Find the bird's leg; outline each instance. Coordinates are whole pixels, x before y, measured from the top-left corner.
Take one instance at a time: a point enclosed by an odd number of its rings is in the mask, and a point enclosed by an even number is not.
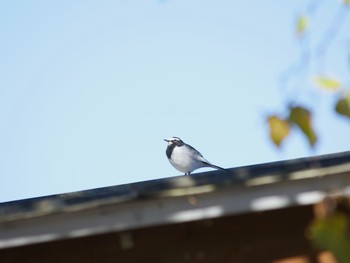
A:
[[[187,172],[183,175],[188,176],[190,175],[190,172]]]

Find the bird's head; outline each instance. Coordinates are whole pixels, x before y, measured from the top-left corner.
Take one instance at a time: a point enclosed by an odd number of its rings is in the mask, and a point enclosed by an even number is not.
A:
[[[168,139],[164,139],[168,144],[168,146],[172,145],[181,146],[185,143],[179,138],[177,137],[172,137]]]

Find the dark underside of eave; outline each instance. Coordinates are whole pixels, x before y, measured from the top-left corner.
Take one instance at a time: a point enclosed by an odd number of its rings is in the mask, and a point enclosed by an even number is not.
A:
[[[311,259],[316,255],[316,251],[311,246],[305,235],[307,228],[313,217],[312,206],[300,206],[258,213],[251,213],[229,216],[208,220],[139,229],[121,233],[115,232],[99,235],[58,241],[0,250],[0,261],[9,263],[16,262],[36,263],[47,262],[72,262],[76,263],[83,262],[97,263],[134,262],[151,262],[155,263],[162,262],[209,262],[222,263],[226,262],[237,263],[262,263],[290,257],[301,256]]]

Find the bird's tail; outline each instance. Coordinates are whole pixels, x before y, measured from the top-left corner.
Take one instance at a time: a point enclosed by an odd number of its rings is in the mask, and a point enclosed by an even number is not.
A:
[[[228,173],[230,173],[232,172],[227,169],[223,168],[219,166],[217,166],[208,162],[202,162],[204,163],[209,167],[210,167],[220,170],[224,171]]]
[[[211,167],[224,171],[228,173],[230,173],[232,172],[227,169],[214,165],[211,164]]]

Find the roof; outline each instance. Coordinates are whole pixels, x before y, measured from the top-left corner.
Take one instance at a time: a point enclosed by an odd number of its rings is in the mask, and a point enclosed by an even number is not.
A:
[[[173,224],[237,214],[275,209],[286,207],[312,204],[319,201],[327,194],[350,194],[350,151],[340,153],[240,167],[229,169],[231,174],[220,171],[207,172],[194,174],[190,176],[180,176],[122,185],[34,198],[3,203],[0,204],[0,248],[5,248],[68,238],[87,236],[115,231],[123,231],[159,225]]]

